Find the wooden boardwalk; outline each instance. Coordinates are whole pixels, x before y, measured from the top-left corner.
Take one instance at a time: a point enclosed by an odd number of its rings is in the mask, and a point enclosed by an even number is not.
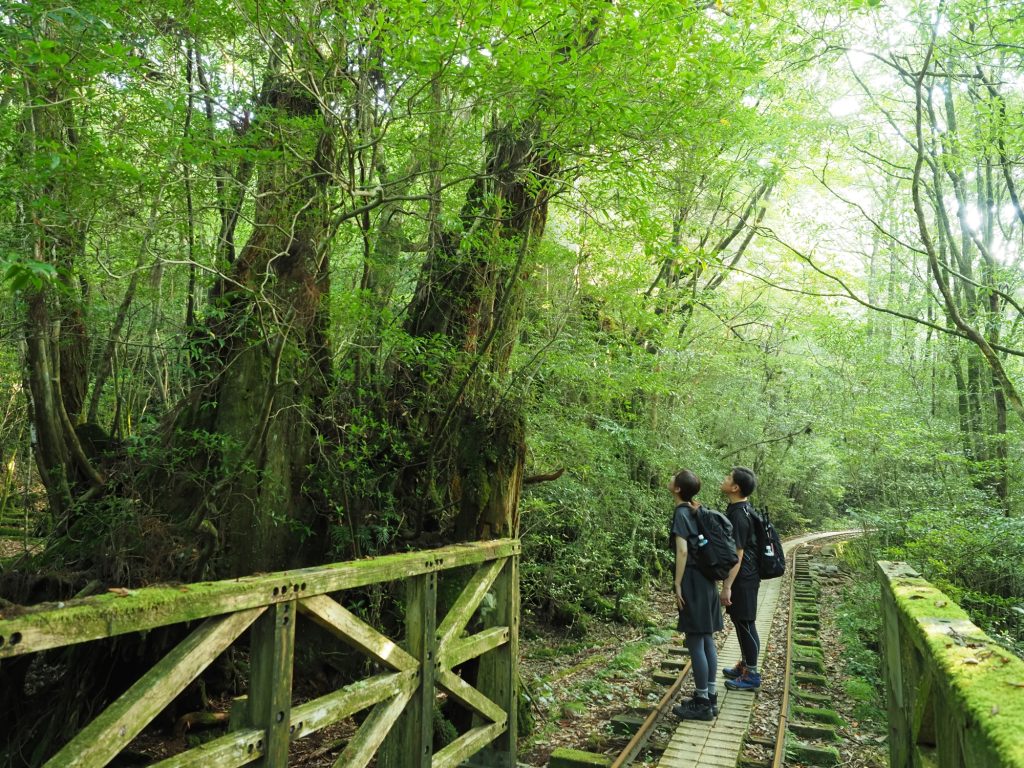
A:
[[[731,632],[719,654],[717,680],[720,713],[712,722],[692,721],[680,721],[658,765],[662,768],[732,768],[737,764],[757,694],[725,689],[721,668],[734,666],[741,656],[735,632]],[[762,644],[762,664],[781,588],[786,578],[762,582],[759,597],[757,628]],[[680,698],[685,700],[687,693]]]

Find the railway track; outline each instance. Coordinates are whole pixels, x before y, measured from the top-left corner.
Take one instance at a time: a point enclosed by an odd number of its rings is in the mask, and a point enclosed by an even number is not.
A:
[[[790,569],[781,585],[775,609],[787,608],[786,651],[778,725],[774,741],[771,768],[780,768],[785,764],[787,749],[803,757],[823,760],[827,765],[834,748],[823,742],[834,737],[831,720],[835,714],[818,704],[824,703],[824,681],[820,647],[817,643],[817,592],[810,572],[808,550],[810,545],[833,539],[840,540],[860,535],[859,529],[818,533],[792,538],[784,542]],[[686,664],[624,748],[611,764],[612,768],[625,768],[633,764],[646,747],[652,734],[671,716],[671,709],[690,673],[690,663]],[[685,738],[681,741],[694,747],[691,751],[681,747],[672,754],[665,753],[658,765],[672,768],[699,764],[701,746],[696,738]],[[801,718],[791,718],[795,700],[802,702],[796,705]],[[713,730],[714,723],[694,726],[706,730]],[[744,701],[752,706],[752,698],[747,694]]]

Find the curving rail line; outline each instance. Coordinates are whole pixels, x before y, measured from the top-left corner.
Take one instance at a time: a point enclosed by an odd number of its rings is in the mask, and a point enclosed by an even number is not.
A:
[[[784,685],[772,768],[780,768],[783,764],[785,753],[785,738],[791,682],[793,616],[794,593],[796,581],[795,574],[796,555],[807,545],[821,539],[841,538],[862,535],[862,529],[848,529],[840,531],[821,532],[789,538],[784,541],[789,565],[789,597],[786,642],[786,656],[784,670]],[[625,768],[631,764],[644,748],[650,736],[670,711],[672,703],[690,672],[691,664],[687,662],[668,689],[628,743],[612,763],[612,768]]]

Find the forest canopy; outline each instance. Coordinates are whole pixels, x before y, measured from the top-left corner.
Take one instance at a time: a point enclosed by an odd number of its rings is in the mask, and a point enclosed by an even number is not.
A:
[[[594,613],[628,618],[645,584],[666,566],[667,477],[685,465],[705,478],[705,501],[732,465],[751,466],[761,480],[754,503],[771,508],[783,532],[864,524],[876,532],[874,555],[911,559],[997,631],[1021,643],[1022,517],[1024,170],[1024,17],[1015,3],[972,0],[881,2],[516,1],[206,2],[85,0],[69,5],[27,0],[0,9],[0,334],[0,533],[24,547],[0,554],[0,598],[18,603],[65,598],[92,584],[129,585],[217,578],[500,536],[523,538],[523,604],[545,620],[576,627]]]

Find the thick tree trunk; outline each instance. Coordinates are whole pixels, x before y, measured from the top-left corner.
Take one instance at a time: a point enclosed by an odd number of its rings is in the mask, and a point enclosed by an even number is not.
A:
[[[488,159],[484,173],[469,191],[462,213],[464,237],[441,231],[433,241],[411,305],[406,330],[415,337],[447,339],[451,356],[446,374],[409,366],[401,378],[399,399],[417,403],[405,425],[422,454],[422,471],[412,468],[403,475],[400,492],[408,498],[422,499],[414,524],[417,531],[440,530],[445,539],[468,540],[518,534],[517,508],[525,459],[525,421],[517,404],[502,400],[500,388],[507,370],[523,309],[523,287],[529,259],[544,230],[555,164],[541,147],[539,127],[531,123],[492,132],[488,138]]]
[[[323,541],[320,523],[307,492],[316,430],[315,418],[326,391],[330,362],[326,336],[327,316],[322,300],[329,288],[327,256],[329,167],[333,150],[316,103],[295,83],[281,78],[268,91],[268,107],[261,126],[253,125],[265,143],[258,175],[254,229],[224,284],[232,288],[219,299],[224,316],[209,326],[209,368],[176,421],[176,450],[197,430],[211,436],[201,452],[201,464],[214,470],[180,491],[176,502],[193,530],[210,532],[212,524],[224,549],[216,559],[215,573],[230,575],[298,566],[316,558]],[[208,551],[195,566],[198,572],[206,570]]]

